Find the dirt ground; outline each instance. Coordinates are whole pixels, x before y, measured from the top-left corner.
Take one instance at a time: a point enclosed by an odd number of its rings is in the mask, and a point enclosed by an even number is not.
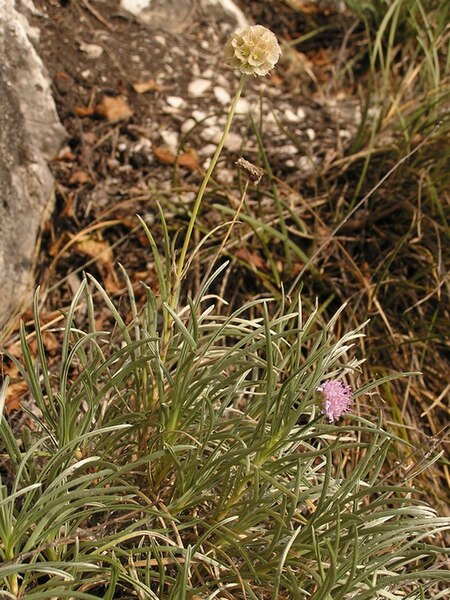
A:
[[[157,198],[181,226],[188,218],[187,211],[222,130],[222,126],[239,77],[222,63],[223,42],[235,26],[227,21],[217,22],[210,14],[197,12],[181,33],[149,29],[119,9],[119,2],[54,2],[35,1],[40,14],[33,17],[33,25],[40,29],[39,51],[51,76],[59,115],[68,133],[67,143],[51,165],[57,181],[57,203],[54,215],[43,233],[37,276],[48,311],[65,304],[77,286],[80,271],[87,268],[102,279],[111,294],[120,293],[121,287],[114,264],[120,262],[138,278],[150,283],[148,244],[136,227],[136,212],[154,225]],[[310,27],[313,18],[316,25],[339,17],[341,34],[317,40],[302,54],[285,46],[281,64],[269,79],[249,81],[239,106],[223,159],[215,174],[216,182],[229,191],[230,198],[217,199],[232,204],[239,173],[234,163],[240,155],[258,164],[258,143],[248,113],[258,124],[261,112],[264,143],[274,173],[292,188],[292,206],[302,213],[300,191],[317,169],[339,157],[358,127],[358,99],[342,91],[330,90],[326,97],[315,92],[317,80],[326,81],[339,57],[334,55],[341,48],[346,16],[321,11],[301,21],[293,10],[275,11],[271,2],[241,3],[247,18],[274,28],[285,41],[294,40]],[[216,223],[218,216],[206,214],[206,226]]]

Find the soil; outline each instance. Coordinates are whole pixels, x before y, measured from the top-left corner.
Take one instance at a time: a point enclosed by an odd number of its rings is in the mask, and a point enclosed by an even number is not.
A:
[[[31,23],[41,31],[38,49],[52,80],[59,115],[68,132],[67,144],[51,164],[57,183],[56,211],[43,232],[36,276],[47,311],[53,311],[67,303],[78,285],[81,271],[88,269],[101,279],[110,293],[119,295],[124,287],[116,268],[118,261],[132,274],[132,281],[142,280],[151,285],[152,274],[147,241],[137,226],[136,213],[157,230],[157,199],[176,228],[186,223],[196,190],[219,138],[239,76],[222,63],[222,43],[235,27],[231,22],[215,20],[212,15],[198,9],[185,24],[184,31],[150,30],[120,8],[118,1],[64,2],[36,0],[37,13]],[[220,166],[215,173],[216,182],[229,191],[228,198],[218,197],[216,201],[233,205],[239,174],[234,162],[241,156],[255,164],[260,164],[260,151],[254,128],[262,122],[263,141],[273,173],[290,186],[292,208],[304,211],[299,191],[318,170],[340,156],[358,127],[358,99],[330,89],[326,97],[318,92],[314,80],[326,78],[333,67],[330,44],[325,43],[320,61],[316,53],[323,40],[301,53],[285,46],[282,61],[271,77],[247,83]],[[303,33],[314,15],[301,22],[293,9],[275,10],[272,2],[241,3],[247,17],[271,25],[288,41]],[[207,209],[203,218],[206,229],[217,222],[218,215]],[[316,18],[330,22],[337,16],[320,10]],[[329,36],[335,46],[339,36]]]

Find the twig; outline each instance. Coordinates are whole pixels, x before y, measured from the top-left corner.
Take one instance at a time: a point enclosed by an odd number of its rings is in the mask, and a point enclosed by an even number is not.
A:
[[[89,12],[101,23],[108,29],[114,33],[115,29],[95,8],[91,6],[88,0],[81,0],[82,3]]]

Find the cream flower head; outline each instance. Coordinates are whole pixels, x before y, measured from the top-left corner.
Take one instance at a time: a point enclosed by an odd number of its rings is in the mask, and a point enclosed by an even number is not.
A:
[[[266,76],[278,61],[281,53],[281,50],[276,37],[270,30],[260,25],[256,25],[239,29],[230,37],[225,46],[225,60],[231,67],[236,68],[243,74],[258,76]]]

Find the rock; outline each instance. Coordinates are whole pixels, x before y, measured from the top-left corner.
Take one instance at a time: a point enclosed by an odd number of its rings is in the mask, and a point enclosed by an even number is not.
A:
[[[204,128],[200,133],[200,137],[204,140],[216,144],[220,141],[222,130],[218,127],[213,125]]]
[[[201,110],[194,110],[192,113],[192,118],[195,119],[196,122],[200,122],[204,121],[207,117],[207,113]]]
[[[59,120],[51,93],[48,75],[30,39],[36,33],[30,27],[26,18],[19,10],[14,0],[1,0],[0,17],[0,273],[2,289],[0,296],[0,327],[6,329],[10,319],[24,308],[31,297],[33,283],[32,270],[38,230],[43,218],[53,208],[53,178],[47,164],[57,153],[65,137],[66,133]],[[20,3],[34,9],[30,0]]]
[[[213,91],[215,96],[219,103],[223,104],[224,105],[229,105],[231,102],[231,97],[228,91],[224,88],[220,86],[215,86]]]
[[[193,118],[189,118],[182,124],[180,129],[182,134],[187,134],[191,132],[197,124],[197,123]]]
[[[191,81],[188,86],[188,92],[191,96],[195,97],[199,97],[203,95],[207,91],[211,85],[211,80],[202,78],[198,78]]]
[[[174,131],[170,130],[160,130],[160,134],[165,144],[169,149],[172,153],[176,154],[178,150],[179,142],[178,134]]]
[[[184,108],[186,104],[185,100],[182,98],[178,96],[169,96],[166,98],[166,102],[172,107],[178,109]]]
[[[121,7],[134,15],[143,24],[152,29],[162,29],[173,32],[182,32],[191,21],[193,10],[193,4],[192,0],[121,0]]]
[[[218,22],[220,22],[220,17],[223,18],[223,14],[227,14],[228,18],[234,21],[233,25],[239,27],[245,27],[249,25],[249,23],[246,18],[244,14],[238,7],[233,0],[203,0],[204,7],[210,10],[218,11]]]
[[[306,134],[309,140],[309,141],[313,141],[316,139],[316,135],[315,130],[311,128],[307,128],[306,130]]]
[[[241,136],[238,134],[234,132],[229,132],[225,142],[225,146],[229,151],[233,152],[237,152],[241,149],[243,141]]]
[[[195,12],[199,11],[213,15],[217,22],[222,24],[229,28],[243,27],[249,24],[243,13],[232,0],[121,0],[121,7],[133,15],[142,23],[152,29],[161,29],[173,32],[181,32],[188,27],[195,17]]]
[[[217,145],[215,144],[207,144],[201,148],[200,153],[204,156],[208,157],[212,157],[217,149]]]
[[[87,57],[91,59],[99,59],[103,52],[103,47],[96,44],[80,42],[79,46],[81,51],[86,54]]]
[[[239,97],[236,107],[236,114],[241,114],[248,115],[248,114],[250,110],[250,104],[248,100],[242,97],[240,99]]]

